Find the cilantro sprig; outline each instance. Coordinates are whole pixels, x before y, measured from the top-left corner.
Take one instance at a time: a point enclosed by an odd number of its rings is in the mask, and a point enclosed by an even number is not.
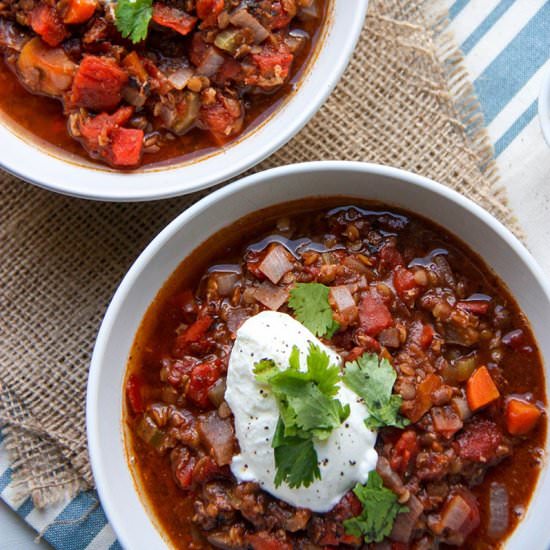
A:
[[[408,508],[398,503],[398,498],[395,493],[383,486],[382,477],[375,471],[370,471],[366,485],[357,484],[353,490],[363,507],[360,515],[343,521],[346,533],[357,537],[364,537],[365,543],[380,542],[391,533],[394,522],[398,514],[408,512]]]
[[[301,323],[317,336],[331,338],[335,332],[339,329],[339,324],[334,320],[332,309],[329,302],[329,287],[319,283],[297,283],[290,293],[288,304],[292,308],[297,319]]]
[[[365,353],[356,360],[346,364],[343,380],[348,387],[363,399],[370,415],[364,422],[369,429],[375,429],[387,426],[402,428],[409,424],[408,420],[398,413],[402,403],[402,397],[391,392],[397,377],[395,370],[387,359],[379,359],[376,354]]]
[[[294,345],[289,360],[289,367],[281,371],[272,359],[264,359],[255,364],[254,371],[257,380],[261,383],[269,386],[278,403],[280,417],[272,442],[277,470],[274,483],[278,488],[284,481],[292,488],[307,487],[316,479],[320,479],[317,455],[313,443],[314,439],[321,441],[326,440],[334,429],[338,427],[350,414],[349,404],[344,406],[336,397],[340,375],[339,366],[331,365],[329,356],[317,346],[311,342],[307,357],[307,370],[300,371],[300,357],[298,348]]]
[[[115,9],[115,23],[117,28],[124,38],[129,38],[133,43],[137,43],[145,39],[147,35],[149,23],[153,13],[152,0],[118,0]]]

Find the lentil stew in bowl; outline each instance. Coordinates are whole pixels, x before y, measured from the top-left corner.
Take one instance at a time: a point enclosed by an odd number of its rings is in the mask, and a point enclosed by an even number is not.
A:
[[[487,549],[500,547],[524,516],[541,469],[547,429],[545,383],[542,361],[528,322],[507,289],[476,254],[446,230],[414,214],[378,204],[337,198],[301,201],[256,212],[215,235],[184,260],[149,308],[134,342],[125,383],[125,442],[135,480],[160,526],[175,548],[275,549],[366,548],[401,550],[455,547]]]
[[[183,161],[215,151],[265,119],[293,90],[313,54],[327,15],[330,0],[260,0],[242,2],[238,0],[135,0],[104,1],[92,0],[9,0],[0,4],[0,110],[13,122],[44,141],[71,153],[90,158],[119,169]]]

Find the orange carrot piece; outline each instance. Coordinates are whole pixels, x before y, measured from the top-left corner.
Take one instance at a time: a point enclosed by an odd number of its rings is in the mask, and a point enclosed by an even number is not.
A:
[[[468,403],[472,411],[478,410],[496,400],[500,395],[499,391],[486,367],[482,366],[475,371],[468,380],[466,390]]]
[[[93,15],[96,10],[97,6],[96,0],[69,0],[66,10],[63,16],[64,23],[69,24],[81,24],[89,20]]]
[[[543,412],[535,405],[518,399],[513,398],[508,400],[506,407],[506,424],[508,432],[512,435],[524,435],[533,429]]]

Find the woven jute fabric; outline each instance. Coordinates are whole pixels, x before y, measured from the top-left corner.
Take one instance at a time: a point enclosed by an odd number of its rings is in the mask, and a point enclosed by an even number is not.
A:
[[[161,202],[134,204],[95,203],[51,194],[0,172],[0,417],[12,461],[13,476],[21,491],[31,495],[36,506],[45,506],[93,485],[85,436],[85,396],[88,368],[95,337],[108,302],[126,270],[151,238],[179,213],[208,192]],[[338,159],[370,161],[400,167],[425,175],[456,189],[486,208],[515,232],[520,233],[498,187],[492,155],[473,94],[461,64],[461,57],[444,31],[445,21],[436,18],[431,3],[421,4],[405,0],[372,0],[366,24],[351,64],[332,96],[299,135],[256,169],[309,160]],[[361,0],[349,0],[350,8]]]

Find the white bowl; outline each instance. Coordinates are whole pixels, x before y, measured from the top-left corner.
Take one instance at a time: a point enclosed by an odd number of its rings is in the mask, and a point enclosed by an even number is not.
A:
[[[483,209],[459,194],[428,179],[397,169],[369,164],[341,162],[317,162],[282,167],[252,175],[223,188],[201,200],[183,213],[162,231],[138,258],[120,285],[109,307],[99,333],[92,360],[87,397],[87,423],[90,458],[99,494],[107,515],[124,546],[133,549],[163,547],[163,539],[152,523],[142,501],[137,494],[126,460],[122,439],[123,378],[129,353],[135,334],[146,311],[157,293],[182,260],[211,235],[242,217],[259,209],[288,201],[310,197],[342,195],[379,201],[409,210],[433,220],[470,245],[505,282],[530,321],[544,358],[550,358],[550,339],[547,334],[550,323],[550,287],[537,263],[513,235]],[[527,514],[509,541],[508,548],[548,549],[550,542],[550,531],[547,526],[550,503],[550,477],[546,468],[541,475]],[[550,375],[547,370],[547,394],[550,394]]]
[[[74,156],[61,156],[29,134],[15,133],[12,126],[0,123],[0,142],[2,146],[0,166],[21,178],[42,187],[65,194],[91,199],[111,201],[138,201],[165,198],[186,194],[218,183],[245,171],[270,155],[293,137],[309,120],[326,100],[346,68],[362,29],[369,0],[352,0],[353,8],[348,0],[332,0],[325,27],[310,67],[302,78],[296,90],[266,121],[233,143],[203,158],[162,168],[140,169],[130,172],[122,172],[88,162]]]

